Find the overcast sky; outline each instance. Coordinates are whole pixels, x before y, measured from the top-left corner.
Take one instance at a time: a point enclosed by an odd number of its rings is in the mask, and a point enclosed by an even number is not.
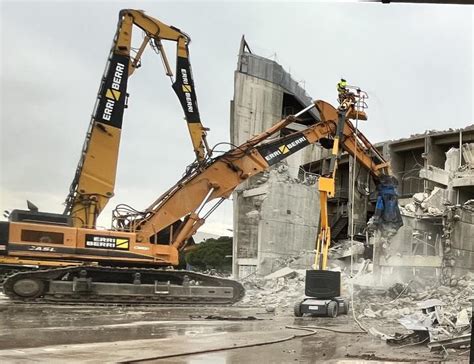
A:
[[[369,120],[361,127],[372,142],[404,137],[430,129],[444,129],[462,127],[473,123],[473,6],[464,6],[320,2],[306,3],[284,2],[154,2],[117,1],[45,2],[1,1],[1,152],[0,209],[26,208],[25,200],[30,199],[44,211],[60,212],[74,173],[117,22],[120,8],[138,8],[168,24],[178,27],[191,36],[190,54],[203,124],[211,129],[208,139],[211,145],[229,140],[229,103],[233,96],[233,79],[240,39],[244,33],[253,52],[277,60],[303,85],[311,97],[336,103],[336,82],[341,76],[369,92]],[[148,49],[143,58],[143,66],[129,80],[129,107],[125,113],[115,196],[103,214],[100,223],[109,226],[111,209],[119,203],[127,203],[141,210],[178,180],[194,156],[181,109],[157,55]],[[229,233],[226,229],[232,227],[232,206],[227,202],[200,230],[221,234]],[[174,48],[167,47],[169,60],[175,61]],[[142,33],[138,30],[135,37],[136,42],[141,41]]]

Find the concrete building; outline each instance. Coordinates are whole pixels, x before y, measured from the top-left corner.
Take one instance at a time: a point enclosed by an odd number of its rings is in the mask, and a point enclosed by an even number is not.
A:
[[[314,250],[316,232],[318,221],[318,194],[314,185],[315,179],[308,174],[302,176],[300,167],[306,159],[320,158],[320,148],[311,146],[296,153],[269,171],[253,177],[239,187],[233,194],[234,208],[234,274],[238,277],[244,277],[255,272],[267,274],[285,265],[289,259],[298,255],[301,267],[308,266],[310,257],[304,253]],[[235,73],[235,81],[234,98],[231,102],[231,140],[234,145],[239,145],[254,135],[267,129],[286,116],[296,113],[311,103],[311,99],[300,86],[278,63],[253,54],[244,39],[242,38],[237,69]],[[318,121],[318,114],[314,111],[303,114],[299,123],[294,123],[282,131],[280,136],[295,130],[300,130]]]
[[[391,247],[392,256],[387,259],[381,255],[375,254],[374,259],[375,269],[379,268],[382,276],[390,275],[397,271],[406,274],[424,274],[428,276],[448,280],[474,269],[474,217],[472,203],[474,196],[474,125],[458,130],[436,131],[428,131],[423,134],[385,143],[384,147],[387,151],[394,171],[400,183],[400,203],[403,207],[402,212],[405,224],[394,238],[394,243]]]
[[[364,256],[373,259],[373,268],[382,279],[403,275],[424,275],[446,279],[474,269],[474,217],[470,201],[474,196],[474,125],[460,130],[429,131],[402,139],[380,143],[375,145],[391,164],[393,172],[398,179],[404,226],[392,240],[389,249],[382,249],[380,244],[367,246],[366,225],[374,210],[375,204],[374,186],[367,171],[346,154],[342,155],[336,178],[336,196],[329,201],[329,212],[334,246],[347,242],[350,237],[366,244]],[[253,273],[267,274],[292,262],[292,267],[307,268],[311,265],[319,216],[319,199],[314,182],[328,164],[328,151],[315,144],[304,149],[271,170],[254,177],[238,188],[234,194],[234,274],[241,278]],[[234,98],[231,103],[231,141],[237,145],[268,128],[285,116],[296,113],[310,103],[311,99],[295,80],[277,63],[252,53],[244,39],[242,39],[235,79]],[[298,130],[317,121],[320,117],[313,112],[305,114],[301,124],[292,124],[282,134]],[[352,232],[351,210],[352,195],[354,207]],[[353,172],[357,180],[352,184]]]
[[[365,253],[373,262],[373,269],[381,284],[417,276],[448,280],[474,269],[474,217],[472,203],[474,196],[474,125],[458,130],[430,131],[407,138],[379,143],[377,147],[391,163],[392,170],[399,182],[400,203],[404,225],[391,240],[389,246],[384,249],[377,242],[378,236],[373,237]],[[353,159],[346,155],[342,159],[336,178],[337,194],[329,203],[330,218],[335,245],[350,238],[350,214],[351,208]],[[354,239],[366,242],[365,225],[373,213],[375,205],[374,185],[367,173],[357,163],[354,205]],[[324,157],[303,166],[306,171],[319,174],[327,161]],[[346,250],[346,257],[350,256],[351,250]]]

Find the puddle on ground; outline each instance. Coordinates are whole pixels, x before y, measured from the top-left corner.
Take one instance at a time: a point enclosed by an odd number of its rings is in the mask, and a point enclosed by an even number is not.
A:
[[[29,328],[17,328],[13,325],[8,327],[0,326],[0,349],[28,348],[55,345],[78,344],[129,340],[158,339],[163,339],[178,336],[195,336],[252,330],[255,323],[251,322],[207,321],[196,320],[184,321],[141,321],[125,323],[112,323],[108,325],[95,324],[93,319],[88,321],[86,326],[61,326]]]

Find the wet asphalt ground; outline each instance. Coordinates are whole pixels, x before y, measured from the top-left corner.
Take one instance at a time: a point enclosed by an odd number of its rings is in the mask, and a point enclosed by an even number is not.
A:
[[[341,316],[334,319],[324,318],[294,318],[290,311],[265,312],[263,308],[247,307],[162,307],[77,306],[40,304],[15,304],[0,295],[0,363],[23,363],[36,362],[59,363],[147,362],[170,363],[298,363],[388,361],[438,361],[444,357],[437,353],[430,353],[426,346],[392,347],[380,340],[364,333],[344,334],[318,329],[312,331],[290,328],[305,326],[316,326],[345,331],[360,331],[351,316]],[[468,357],[457,352],[448,359],[468,363]],[[311,336],[291,338],[298,335]],[[257,320],[248,320],[249,316]]]

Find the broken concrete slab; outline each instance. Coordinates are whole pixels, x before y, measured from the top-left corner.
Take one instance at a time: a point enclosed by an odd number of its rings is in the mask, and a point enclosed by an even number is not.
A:
[[[461,328],[470,325],[470,322],[467,310],[466,309],[462,309],[458,314],[456,318],[456,324],[455,322],[456,328]]]
[[[288,267],[286,267],[265,276],[264,279],[267,280],[274,280],[280,278],[293,278],[297,276],[297,272],[295,270]]]
[[[433,166],[429,165],[425,168],[421,169],[419,174],[420,178],[423,178],[442,185],[447,187],[448,185],[449,180],[450,172],[440,168]]]
[[[390,335],[388,335],[380,331],[373,327],[370,327],[368,331],[371,336],[377,337],[382,340],[386,341],[389,339],[393,339],[394,337]]]
[[[421,309],[428,309],[433,308],[439,306],[444,306],[444,304],[441,300],[437,299],[430,299],[420,302],[417,303],[417,307]]]
[[[469,345],[471,341],[471,334],[467,334],[461,336],[449,339],[447,339],[435,341],[428,343],[428,347],[432,350],[439,350],[445,348],[452,348],[459,347],[465,345]]]
[[[474,186],[474,177],[471,172],[464,171],[466,172],[461,172],[455,176],[452,181],[452,186],[455,188],[463,187]]]
[[[339,259],[356,255],[363,255],[365,248],[363,243],[358,241],[352,241],[352,245],[350,240],[345,240],[343,241],[339,241],[337,246],[331,247],[329,250],[329,259]]]
[[[428,210],[430,207],[433,208],[440,210],[443,208],[443,198],[444,190],[438,187],[435,187],[428,197],[427,196],[421,204],[421,206],[424,210]]]
[[[450,148],[446,153],[446,159],[444,169],[447,171],[452,172],[456,171],[459,167],[460,166],[459,155],[459,149],[457,148]]]
[[[377,314],[375,312],[368,308],[365,308],[363,312],[363,316],[370,318],[376,318],[377,316]]]
[[[474,168],[474,143],[468,143],[470,144],[466,144],[462,145],[462,152],[464,160],[469,168]]]
[[[266,194],[268,191],[268,186],[261,186],[263,187],[259,187],[246,190],[243,191],[243,196],[244,198],[251,197],[255,196],[262,195]]]
[[[420,193],[415,193],[412,198],[415,203],[417,203],[421,204],[428,196],[428,194],[427,193],[419,192]]]

